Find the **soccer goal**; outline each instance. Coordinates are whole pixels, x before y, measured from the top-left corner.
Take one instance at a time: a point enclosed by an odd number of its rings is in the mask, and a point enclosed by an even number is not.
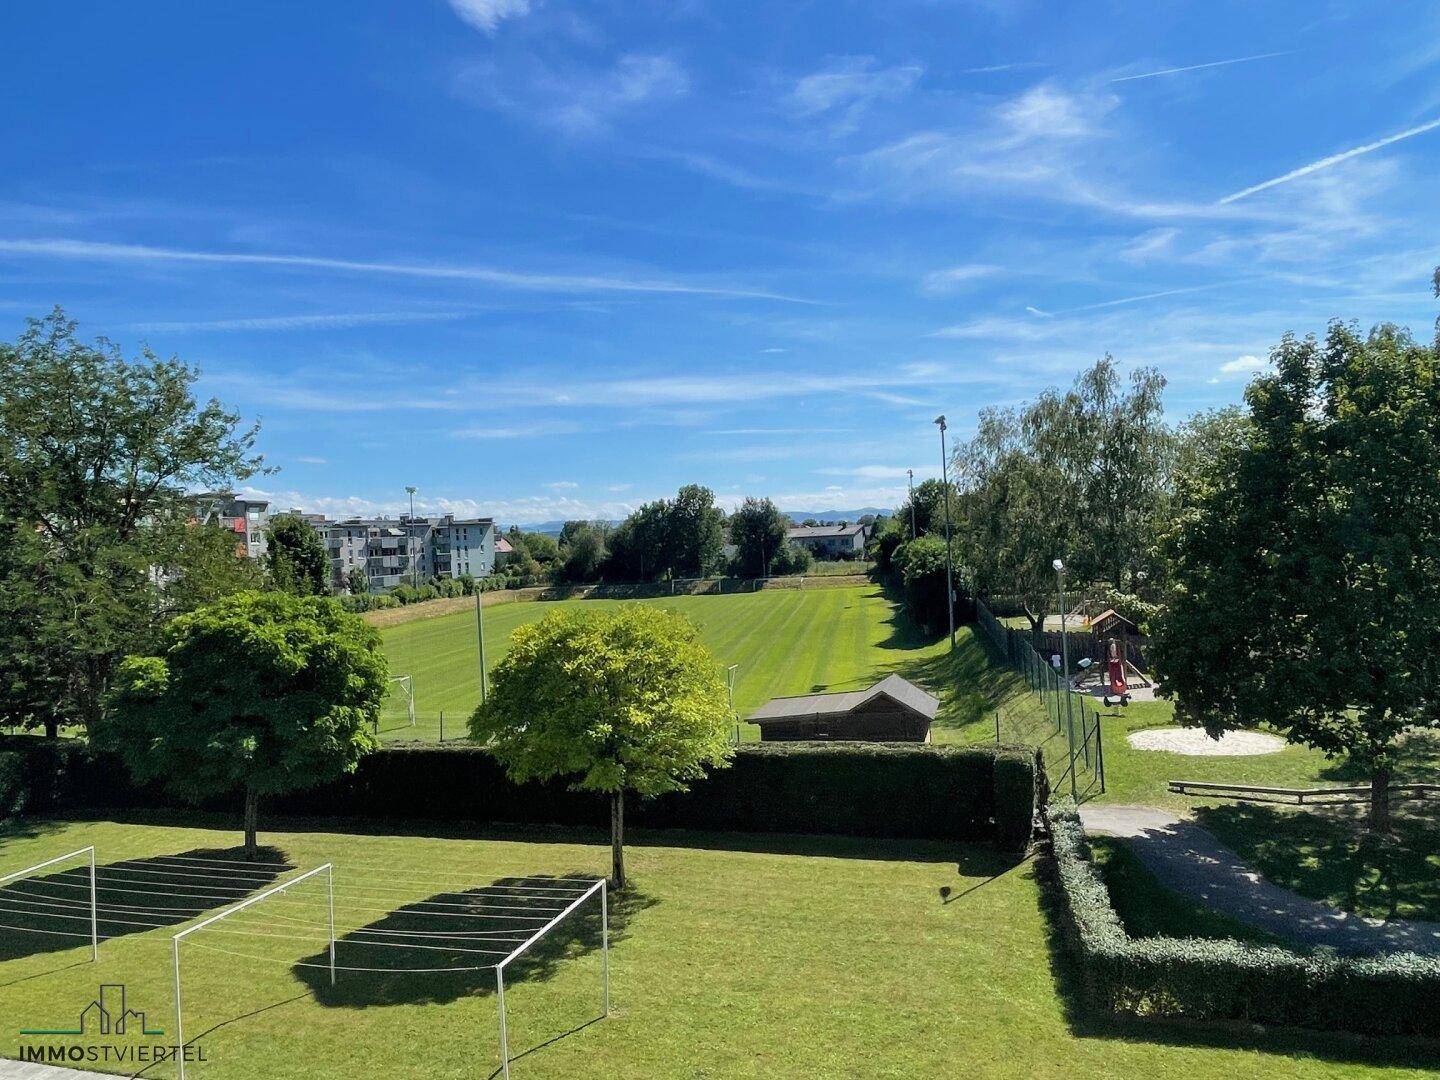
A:
[[[609,930],[607,880],[602,878],[591,885],[495,965],[500,1047],[503,1078],[509,1080],[511,1059],[509,1051],[505,989],[505,969],[573,914],[584,904],[598,893],[600,898],[602,937],[601,963],[602,1017],[608,1018],[610,1011],[608,960]]]
[[[6,923],[0,923],[0,930],[90,939],[91,962],[98,961],[98,915],[95,848],[88,846],[0,877],[0,916],[6,917]],[[81,860],[88,865],[88,904],[76,904],[72,901],[55,902],[55,898],[46,893],[36,894],[19,886],[42,870]],[[40,921],[63,919],[82,922],[88,919],[88,933],[73,927],[66,929],[12,924],[29,920]],[[86,905],[89,909],[87,914],[74,914]],[[51,909],[70,910],[70,914],[59,913]]]
[[[233,919],[248,909],[286,893],[306,882],[317,882],[323,877],[327,913],[328,933],[329,974],[331,986],[335,984],[335,939],[333,868],[330,863],[326,863],[239,903],[174,935],[172,939],[172,952],[176,1037],[175,1041],[179,1080],[184,1080],[186,1073],[182,986],[181,943],[192,935],[209,928],[218,933],[227,933],[226,929],[215,926],[223,921]],[[235,928],[234,933],[254,935],[255,931]]]
[[[397,684],[405,696],[406,708],[409,725],[413,727],[416,725],[416,717],[413,693],[413,685],[412,676],[408,675],[392,676],[389,680],[391,684]]]

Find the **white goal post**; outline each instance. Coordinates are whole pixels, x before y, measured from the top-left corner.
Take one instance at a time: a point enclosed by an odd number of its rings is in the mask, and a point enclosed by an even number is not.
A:
[[[92,962],[98,961],[98,914],[96,872],[96,855],[94,846],[88,846],[0,877],[0,889],[6,887],[8,883],[26,878],[43,869],[81,857],[88,857],[89,884],[90,928],[91,958]]]
[[[331,986],[335,984],[335,940],[333,873],[332,864],[326,863],[247,899],[176,934],[172,939],[172,947],[176,1033],[175,1045],[179,1080],[185,1080],[185,1067],[180,946],[182,940],[192,934],[308,880],[323,874],[326,878],[329,944],[329,965]]]
[[[510,1079],[510,1058],[508,1040],[504,974],[506,966],[519,957],[598,892],[601,900],[602,935],[601,981],[602,985],[602,1017],[609,1017],[610,1011],[608,960],[609,930],[608,919],[608,895],[607,880],[603,878],[592,885],[560,912],[495,965],[502,1072],[504,1080]]]
[[[408,721],[411,727],[416,726],[416,717],[413,693],[413,686],[412,677],[408,674],[390,677],[389,683],[399,683],[406,696]]]

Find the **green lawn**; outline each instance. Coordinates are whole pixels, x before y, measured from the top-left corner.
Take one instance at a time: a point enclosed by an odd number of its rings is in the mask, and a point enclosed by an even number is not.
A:
[[[519,1077],[956,1077],[1235,1080],[1246,1078],[1433,1077],[1440,1050],[1318,1034],[1194,1031],[1074,1020],[1064,991],[1076,974],[1054,958],[1032,870],[977,846],[659,832],[639,836],[630,853],[636,887],[618,907],[611,953],[613,1016],[597,1024],[599,963],[593,921],[583,922],[507,988],[514,1075]],[[187,1035],[199,1038],[208,1061],[189,1070],[195,1080],[490,1076],[496,1067],[496,1004],[488,973],[342,975],[333,991],[319,970],[291,966],[321,958],[318,937],[207,936],[184,949]],[[607,865],[603,836],[554,830],[443,837],[341,834],[317,830],[265,834],[274,857],[300,867],[335,863],[341,966],[372,952],[342,938],[416,900],[523,876],[598,873]],[[0,1055],[17,1054],[20,1028],[69,1026],[103,981],[125,983],[130,1006],[146,1010],[148,1025],[172,1029],[169,929],[112,927],[136,932],[104,942],[98,967],[63,939],[17,934],[0,940]],[[93,842],[103,864],[228,847],[236,835],[194,826],[114,823],[43,823],[0,830],[0,868],[9,869]],[[236,929],[282,935],[316,920],[320,895],[313,891],[290,906],[262,905]],[[133,899],[180,906],[155,890]],[[145,1075],[172,1077],[168,1064]]]
[[[695,621],[707,646],[722,665],[736,665],[735,706],[742,719],[771,697],[860,688],[894,671],[927,687],[942,699],[942,711],[933,731],[936,741],[974,741],[993,737],[993,712],[1014,708],[1032,710],[1035,705],[1018,678],[992,664],[968,627],[962,629],[956,654],[949,654],[947,641],[920,634],[876,585],[839,588],[675,597],[638,601],[582,600],[512,603],[485,608],[486,658],[491,667],[503,656],[513,629],[559,608],[588,610],[623,603],[652,604],[683,613]],[[463,736],[465,722],[479,699],[478,646],[473,610],[385,627],[381,631],[393,674],[411,674],[417,714],[416,728],[406,724],[403,697],[391,693],[381,729],[387,739],[438,738],[440,710],[446,714],[446,738]],[[758,727],[742,724],[742,739],[758,739]]]

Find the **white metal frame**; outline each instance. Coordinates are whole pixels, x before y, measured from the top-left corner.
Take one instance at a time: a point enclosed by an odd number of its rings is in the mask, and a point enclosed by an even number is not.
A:
[[[499,1022],[499,1035],[503,1078],[509,1080],[511,1059],[509,1054],[505,994],[504,969],[552,929],[571,914],[598,891],[601,897],[602,919],[602,954],[601,969],[602,991],[602,1018],[610,1015],[610,998],[608,964],[608,887],[606,879],[602,878],[589,888],[509,954],[495,966]]]
[[[390,683],[402,683],[407,697],[407,710],[409,725],[413,727],[417,724],[413,694],[412,676],[408,675],[392,676],[388,679]]]
[[[89,855],[89,885],[91,956],[92,962],[98,961],[98,912],[96,878],[96,855],[94,846],[88,846],[0,877],[0,887],[11,881],[28,877],[37,871],[83,855]]]
[[[326,863],[228,908],[174,935],[172,939],[172,951],[174,974],[174,1004],[176,1027],[176,1052],[179,1080],[185,1080],[185,1071],[180,946],[182,939],[212,924],[323,873],[327,880],[330,983],[335,984],[335,946],[333,876],[333,864]]]

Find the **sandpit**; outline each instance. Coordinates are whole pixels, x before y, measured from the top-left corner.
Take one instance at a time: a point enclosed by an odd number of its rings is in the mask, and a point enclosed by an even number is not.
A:
[[[1173,727],[1138,731],[1127,734],[1127,741],[1136,749],[1162,751],[1193,756],[1256,756],[1277,753],[1286,745],[1282,739],[1266,733],[1250,731],[1233,731],[1222,735],[1220,739],[1213,739],[1201,728]]]

